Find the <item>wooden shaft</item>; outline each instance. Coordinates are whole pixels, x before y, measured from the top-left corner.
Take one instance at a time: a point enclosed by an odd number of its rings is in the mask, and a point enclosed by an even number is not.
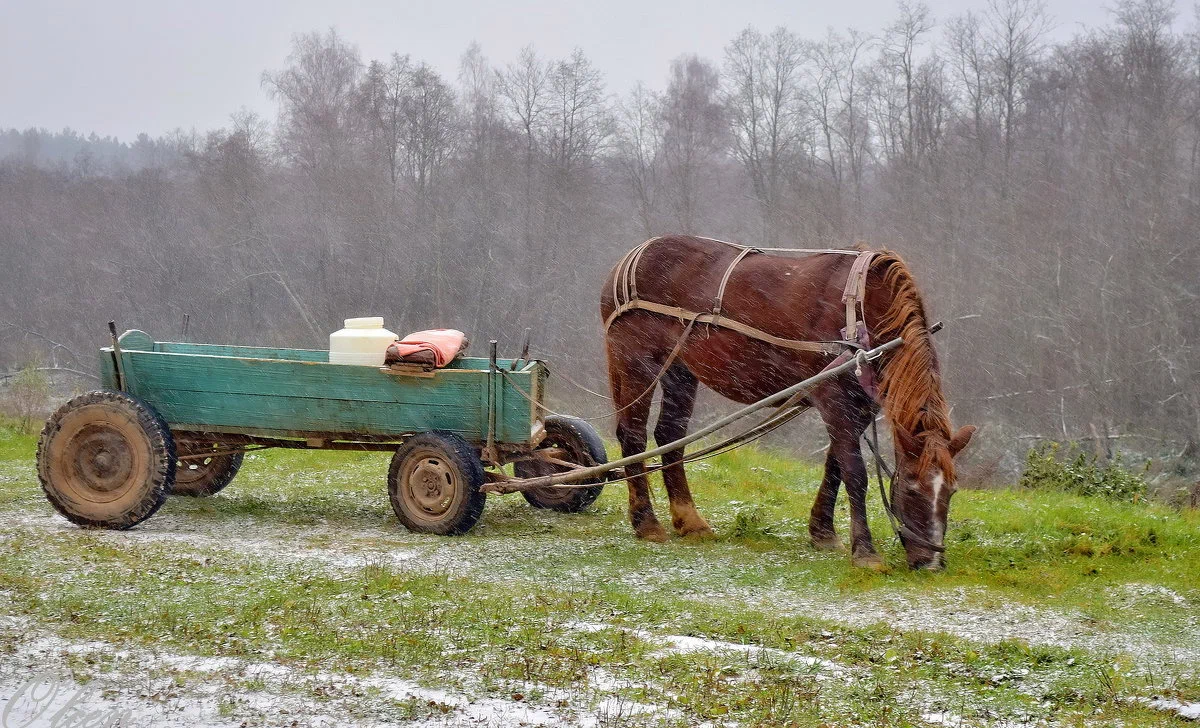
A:
[[[743,408],[679,440],[647,451],[608,463],[562,473],[500,484],[500,492],[512,492],[569,483],[597,478],[612,470],[639,463],[686,446],[744,417],[764,408],[786,401],[794,395],[852,370],[861,365],[857,356],[838,366],[823,371],[809,378]],[[869,360],[873,360],[904,343],[899,337],[860,355]]]

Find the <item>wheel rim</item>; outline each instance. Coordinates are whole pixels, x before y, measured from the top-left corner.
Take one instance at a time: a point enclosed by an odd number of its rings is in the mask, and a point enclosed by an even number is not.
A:
[[[401,474],[401,495],[407,510],[414,518],[430,523],[436,523],[453,513],[462,493],[461,477],[456,467],[441,452],[425,448],[412,452],[406,459]]]
[[[176,461],[176,472],[175,481],[177,486],[185,486],[208,480],[225,466],[226,456],[209,456],[207,457]],[[207,450],[217,450],[221,445],[214,443],[205,443],[187,444],[177,443],[178,456],[200,455]]]
[[[67,418],[51,449],[51,461],[56,481],[67,496],[73,500],[99,505],[118,501],[131,491],[141,487],[146,477],[149,455],[144,435],[136,422],[106,411],[99,420],[91,419],[88,413],[82,412],[77,417]]]

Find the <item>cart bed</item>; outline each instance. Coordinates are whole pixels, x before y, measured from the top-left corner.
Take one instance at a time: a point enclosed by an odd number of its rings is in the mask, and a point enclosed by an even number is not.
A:
[[[406,436],[432,430],[450,431],[477,445],[487,440],[489,421],[489,387],[495,387],[495,442],[505,446],[529,446],[541,427],[541,410],[514,388],[518,388],[540,403],[547,371],[540,361],[523,361],[511,372],[512,360],[498,360],[508,377],[490,374],[488,359],[463,357],[444,367],[418,376],[393,374],[375,367],[329,364],[327,351],[166,342],[155,342],[147,333],[128,330],[119,340],[127,391],[149,404],[166,420],[172,431],[232,433],[250,436],[381,442],[400,441]],[[105,388],[117,388],[111,347],[101,350],[100,367]]]

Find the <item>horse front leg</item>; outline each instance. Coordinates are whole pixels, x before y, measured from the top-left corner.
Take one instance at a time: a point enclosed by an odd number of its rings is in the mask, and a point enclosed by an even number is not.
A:
[[[656,443],[661,446],[679,440],[686,435],[699,382],[687,367],[681,364],[674,364],[665,374],[662,381],[662,405],[654,433]],[[706,520],[698,513],[691,494],[682,462],[684,455],[683,448],[662,455],[663,468],[662,475],[669,500],[673,527],[680,536],[700,537],[711,536],[713,532]]]
[[[851,528],[851,549],[852,561],[855,566],[877,570],[884,569],[884,562],[876,551],[868,524],[866,499],[868,478],[859,443],[858,434],[838,440],[838,462],[846,488],[850,506]]]
[[[837,454],[831,442],[826,455],[824,475],[816,498],[810,513],[809,530],[811,542],[816,549],[835,551],[843,549],[844,545],[834,529],[834,518],[837,495],[841,480],[841,473],[837,458]]]

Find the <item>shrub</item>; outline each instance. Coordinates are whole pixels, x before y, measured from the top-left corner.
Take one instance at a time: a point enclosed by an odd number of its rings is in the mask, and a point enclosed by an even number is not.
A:
[[[35,422],[43,413],[49,401],[51,390],[49,379],[37,366],[29,364],[14,375],[9,385],[6,400],[12,415],[16,418],[18,429],[23,432],[31,432]]]
[[[762,507],[757,504],[748,504],[733,500],[730,505],[734,506],[734,519],[730,532],[731,537],[742,539],[760,537],[772,534],[773,526],[766,522],[766,515]]]
[[[1119,452],[1111,462],[1101,462],[1095,455],[1079,451],[1073,446],[1063,450],[1058,443],[1049,443],[1033,447],[1027,455],[1025,468],[1020,479],[1020,485],[1027,488],[1056,490],[1088,496],[1098,496],[1118,501],[1137,502],[1145,497],[1148,486],[1145,476],[1149,462],[1139,472],[1124,468]]]

